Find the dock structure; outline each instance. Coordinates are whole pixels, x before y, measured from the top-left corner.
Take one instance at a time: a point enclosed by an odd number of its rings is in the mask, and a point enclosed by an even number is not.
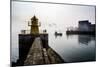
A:
[[[35,38],[35,39],[30,49],[26,59],[24,63],[24,65],[28,65],[32,64],[30,65],[35,64],[45,64],[46,63],[47,64],[51,62],[49,61],[47,53],[45,48],[43,48],[42,44],[41,46],[42,43],[40,37],[39,37]]]
[[[58,54],[53,51],[50,47],[47,49],[42,46],[43,45],[41,40],[40,37],[39,37],[35,38],[35,39],[33,43],[31,48],[30,49],[26,59],[24,63],[24,65],[36,65],[39,64],[37,65],[44,64],[49,64],[60,63],[64,62]]]
[[[47,64],[51,64],[64,63],[64,60],[51,48],[48,44],[48,34],[41,34],[37,35],[23,34],[25,35],[20,34],[19,37],[19,58],[16,64],[12,66],[16,66],[31,65],[38,65]]]

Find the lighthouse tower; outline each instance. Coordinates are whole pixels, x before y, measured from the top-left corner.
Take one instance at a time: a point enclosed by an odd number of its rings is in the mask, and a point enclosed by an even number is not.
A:
[[[31,19],[31,25],[29,25],[29,24],[27,25],[31,27],[30,34],[39,34],[39,26],[40,26],[38,22],[38,18],[34,15]]]

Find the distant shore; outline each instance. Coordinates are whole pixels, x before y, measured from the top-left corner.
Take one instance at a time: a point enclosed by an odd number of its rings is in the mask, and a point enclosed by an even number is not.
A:
[[[66,34],[80,34],[91,35],[95,35],[95,31],[66,31]]]

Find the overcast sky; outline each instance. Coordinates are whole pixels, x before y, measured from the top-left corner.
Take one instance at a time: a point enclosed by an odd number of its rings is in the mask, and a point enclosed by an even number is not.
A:
[[[41,3],[27,2],[19,2],[13,1],[12,4],[12,23],[13,29],[14,31],[20,28],[21,29],[29,29],[28,25],[27,25],[31,18],[31,16],[32,18],[35,14],[36,16],[39,20],[40,23],[41,21],[41,25],[40,30],[46,28],[52,28],[50,27],[58,29],[59,28],[60,30],[64,30],[68,27],[70,26],[77,27],[78,27],[78,21],[81,20],[88,20],[92,23],[95,23],[95,7],[93,6],[86,6],[72,5],[56,4]]]

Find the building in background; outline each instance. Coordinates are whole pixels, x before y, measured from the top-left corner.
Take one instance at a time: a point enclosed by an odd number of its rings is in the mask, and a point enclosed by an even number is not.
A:
[[[78,27],[79,31],[90,31],[91,23],[87,20],[83,20],[85,21],[79,21],[79,27],[78,25],[79,29]]]
[[[91,24],[88,20],[82,20],[84,21],[79,21],[78,30],[83,32],[85,31],[89,32],[87,31],[95,31],[95,24]]]

